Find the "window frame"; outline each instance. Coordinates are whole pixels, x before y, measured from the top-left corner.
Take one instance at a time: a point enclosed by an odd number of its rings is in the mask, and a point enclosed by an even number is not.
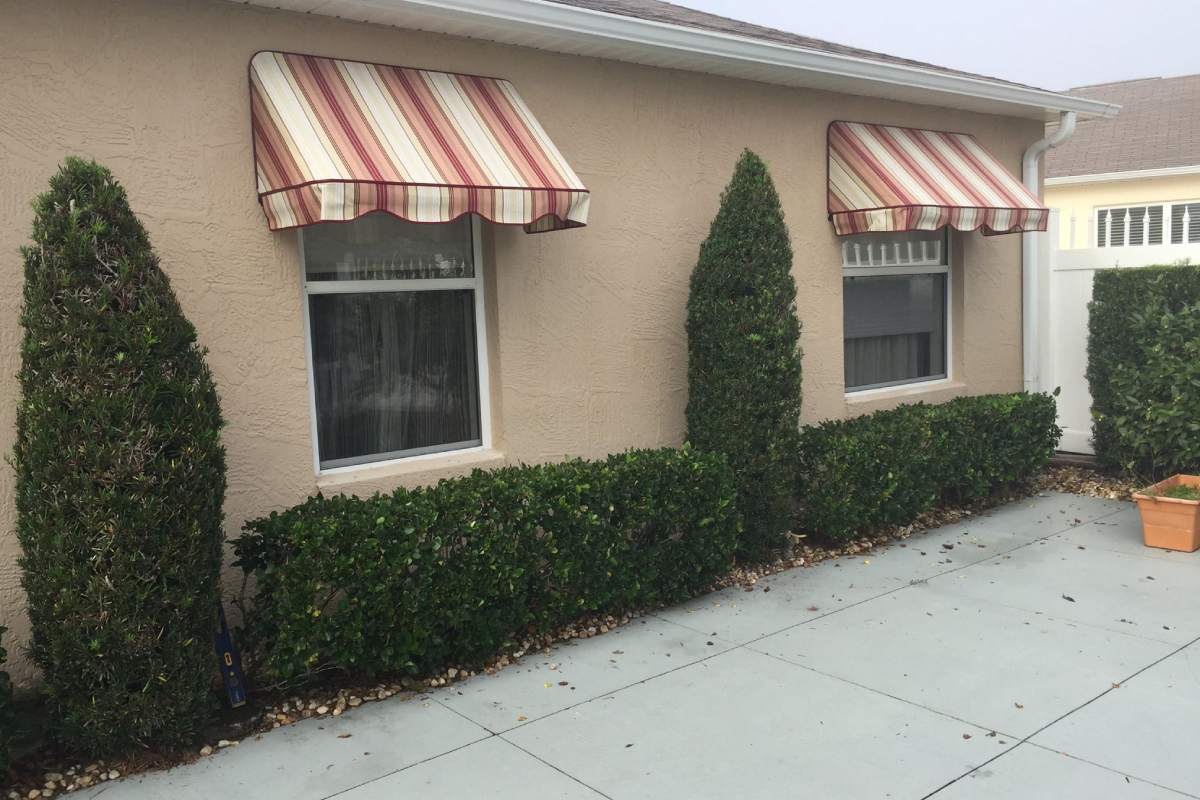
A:
[[[944,265],[846,266],[845,248],[853,245],[852,241],[844,241],[839,252],[843,253],[841,274],[843,290],[842,297],[843,320],[846,312],[844,284],[845,278],[934,275],[945,275],[944,310],[945,342],[945,366],[944,375],[925,378],[899,380],[851,388],[843,385],[844,398],[857,400],[909,390],[931,390],[950,384],[954,379],[953,321],[954,253],[954,240],[948,228],[942,228],[941,232],[943,239]],[[843,333],[843,377],[844,381],[846,359],[845,338]]]
[[[314,472],[318,477],[418,462],[489,451],[492,447],[489,366],[486,323],[484,265],[480,219],[470,215],[469,220],[472,254],[473,278],[457,278],[309,281],[307,275],[304,226],[297,229],[299,257],[300,291],[303,319],[305,359],[308,385],[310,428]],[[473,296],[476,356],[476,372],[478,383],[480,443],[457,448],[454,443],[414,449],[406,455],[381,458],[366,455],[356,462],[323,467],[319,446],[318,417],[312,347],[310,296],[318,294],[358,294],[472,289]],[[350,221],[326,224],[354,224]]]

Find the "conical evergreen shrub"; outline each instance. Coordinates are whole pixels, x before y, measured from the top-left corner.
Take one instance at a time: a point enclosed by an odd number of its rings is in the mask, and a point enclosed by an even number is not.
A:
[[[22,249],[25,265],[22,360],[15,454],[18,538],[24,550],[21,562],[33,632],[30,652],[43,674],[55,731],[66,745],[99,755],[141,744],[173,745],[192,739],[212,710],[213,638],[221,557],[225,459],[219,436],[222,421],[213,381],[191,323],[185,318],[143,228],[130,209],[125,192],[108,170],[94,163],[70,158],[34,204],[33,245]]]
[[[795,308],[796,286],[791,274],[792,250],[777,193],[764,162],[748,149],[740,157],[691,277],[687,324],[689,356],[688,440],[698,449],[723,453],[738,476],[739,502],[745,524],[738,552],[745,558],[761,558],[784,543],[789,526],[793,449],[798,432],[801,398],[800,327]]]

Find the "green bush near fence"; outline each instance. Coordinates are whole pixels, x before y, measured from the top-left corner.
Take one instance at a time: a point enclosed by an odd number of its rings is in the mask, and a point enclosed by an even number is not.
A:
[[[222,422],[212,378],[196,338],[122,189],[106,168],[70,158],[34,205],[33,244],[23,249],[25,268],[22,353],[15,453],[17,530],[32,633],[30,653],[43,674],[53,734],[72,750],[96,756],[141,746],[185,744],[197,734],[213,709],[214,637],[222,546],[222,504],[225,486],[224,452],[218,439]]]
[[[1107,465],[1119,467],[1150,480],[1176,473],[1200,471],[1200,266],[1184,265],[1098,271],[1094,277],[1093,299],[1090,305],[1087,376],[1093,401],[1093,438],[1097,457]]]
[[[834,421],[802,429],[797,454],[796,504],[799,530],[835,540],[847,538],[862,530],[885,524],[906,524],[943,502],[959,502],[983,497],[1000,486],[1031,476],[1049,461],[1060,437],[1053,396],[1023,393],[958,398],[942,405],[908,405],[856,418]]]
[[[239,565],[257,577],[250,642],[271,679],[288,679],[330,667],[362,673],[400,672],[423,673],[453,665],[475,665],[530,631],[550,629],[586,615],[678,602],[703,590],[730,567],[739,532],[734,475],[721,456],[686,449],[632,451],[593,462],[575,460],[549,465],[510,467],[363,499],[348,496],[314,497],[300,506],[246,523],[244,536],[234,543]]]
[[[763,557],[784,543],[789,527],[790,459],[799,422],[801,395],[800,325],[795,310],[796,288],[791,272],[792,251],[777,192],[763,160],[746,150],[739,160],[691,276],[687,313],[689,395],[686,412],[688,441],[700,449],[723,453],[739,478],[739,504],[746,524],[738,554],[752,558]]]

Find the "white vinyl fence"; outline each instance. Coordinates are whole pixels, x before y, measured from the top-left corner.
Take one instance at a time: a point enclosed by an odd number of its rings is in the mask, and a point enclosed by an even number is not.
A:
[[[1051,211],[1049,231],[1043,236],[1041,293],[1042,309],[1041,383],[1044,389],[1062,388],[1058,398],[1059,424],[1064,431],[1060,449],[1066,452],[1089,454],[1093,452],[1091,441],[1091,399],[1085,375],[1087,366],[1088,304],[1091,300],[1093,277],[1098,270],[1133,268],[1188,260],[1200,264],[1200,243],[1094,247],[1073,249],[1058,249],[1058,211]]]

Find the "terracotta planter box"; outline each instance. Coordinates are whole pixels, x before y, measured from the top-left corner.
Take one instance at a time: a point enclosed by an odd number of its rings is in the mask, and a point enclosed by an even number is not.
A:
[[[1176,475],[1134,494],[1142,519],[1145,546],[1150,547],[1190,552],[1200,549],[1200,501],[1180,499],[1161,496],[1163,490],[1180,485],[1200,487],[1200,476]]]

